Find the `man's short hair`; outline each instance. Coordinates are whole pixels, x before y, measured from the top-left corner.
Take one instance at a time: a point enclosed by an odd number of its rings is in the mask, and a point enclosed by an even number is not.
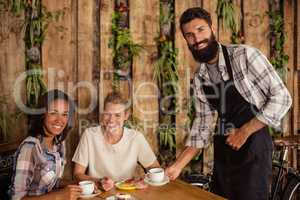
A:
[[[119,92],[113,92],[109,93],[106,97],[104,101],[104,108],[108,103],[119,104],[127,105],[128,101],[124,98],[123,97],[121,93]]]
[[[191,21],[196,18],[205,20],[210,27],[212,26],[212,21],[210,13],[208,12],[204,9],[200,7],[195,7],[185,10],[184,13],[181,15],[180,20],[180,28],[183,34],[183,25]]]

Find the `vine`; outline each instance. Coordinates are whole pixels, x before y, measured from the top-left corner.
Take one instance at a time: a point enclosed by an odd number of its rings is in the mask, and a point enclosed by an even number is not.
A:
[[[240,17],[240,15],[236,15],[235,6],[233,2],[233,0],[218,0],[216,14],[217,12],[218,19],[223,21],[224,25],[231,30],[232,33],[231,38],[231,42],[235,44],[241,42],[242,39],[240,30],[239,29],[239,23],[237,23],[237,21]]]
[[[41,0],[11,0],[11,10],[16,16],[20,16],[23,12],[25,16],[24,26],[25,34],[24,39],[26,52],[25,53],[25,60],[27,73],[26,80],[26,86],[27,104],[31,107],[37,106],[38,101],[39,97],[42,93],[46,91],[46,86],[42,79],[42,70],[41,53],[41,49],[49,23],[54,20],[58,21],[61,16],[65,13],[62,11],[49,12],[41,3]],[[59,31],[63,31],[64,27],[60,26],[55,28]]]
[[[178,91],[177,85],[178,81],[178,64],[177,60],[178,50],[174,47],[172,27],[174,24],[175,19],[174,18],[172,1],[165,1],[160,3],[160,18],[159,16],[160,29],[159,36],[155,39],[157,44],[158,52],[155,64],[154,79],[156,80],[161,92],[160,103],[160,125],[157,129],[157,131],[160,147],[161,148],[160,159],[163,163],[167,164],[168,160],[172,160],[174,158],[171,156],[175,154],[171,153],[176,150],[176,140],[175,135],[176,129],[172,122],[175,120],[174,116],[176,113],[176,98]],[[170,152],[164,151],[166,150]]]
[[[286,38],[286,36],[283,31],[284,29],[284,22],[282,14],[280,10],[274,11],[276,10],[268,12],[268,14],[270,18],[270,27],[271,31],[270,35],[271,47],[271,57],[270,61],[280,76],[284,79],[284,75],[286,74],[286,69],[285,67],[288,62],[289,58],[289,57],[284,51],[284,45]]]
[[[117,10],[113,13],[112,18],[112,26],[111,28],[112,32],[112,36],[109,42],[108,47],[112,49],[112,54],[114,66],[115,72],[114,70],[114,75],[113,88],[117,90],[119,80],[123,79],[127,79],[130,74],[130,67],[132,63],[133,57],[138,56],[142,46],[138,44],[133,42],[129,29],[127,26],[127,22],[122,18],[124,12],[127,12],[128,8],[122,3],[117,7]]]

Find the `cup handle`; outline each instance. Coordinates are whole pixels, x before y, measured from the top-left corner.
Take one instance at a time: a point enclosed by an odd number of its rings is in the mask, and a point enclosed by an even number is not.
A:
[[[150,173],[148,171],[145,175],[145,177],[149,179],[150,177]]]

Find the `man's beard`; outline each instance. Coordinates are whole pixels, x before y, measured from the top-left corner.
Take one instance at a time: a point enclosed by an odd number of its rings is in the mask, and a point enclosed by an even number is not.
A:
[[[206,63],[210,61],[214,58],[216,57],[218,50],[218,43],[215,38],[214,34],[212,33],[210,38],[209,39],[205,39],[202,41],[189,46],[189,48],[192,53],[195,60],[202,63]],[[207,43],[207,46],[203,48],[198,50],[197,47],[197,46],[202,43]]]

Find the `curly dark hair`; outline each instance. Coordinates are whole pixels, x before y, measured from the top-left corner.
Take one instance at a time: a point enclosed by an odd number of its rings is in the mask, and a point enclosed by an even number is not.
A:
[[[184,11],[180,18],[180,27],[182,34],[183,32],[183,25],[197,18],[205,20],[210,27],[212,26],[212,21],[210,13],[208,12],[204,9],[200,7],[192,7],[194,8],[190,8]]]
[[[73,125],[73,116],[75,108],[75,106],[73,100],[65,93],[57,89],[55,89],[49,91],[45,93],[39,98],[38,109],[42,110],[43,111],[29,116],[30,120],[29,121],[29,128],[28,135],[34,137],[43,136],[45,135],[44,128],[43,130],[45,115],[48,110],[49,106],[53,101],[58,100],[64,100],[68,102],[69,106],[68,122],[62,133],[58,136],[56,136],[56,140],[55,141],[56,143],[60,143],[65,140],[70,130],[72,129]]]

